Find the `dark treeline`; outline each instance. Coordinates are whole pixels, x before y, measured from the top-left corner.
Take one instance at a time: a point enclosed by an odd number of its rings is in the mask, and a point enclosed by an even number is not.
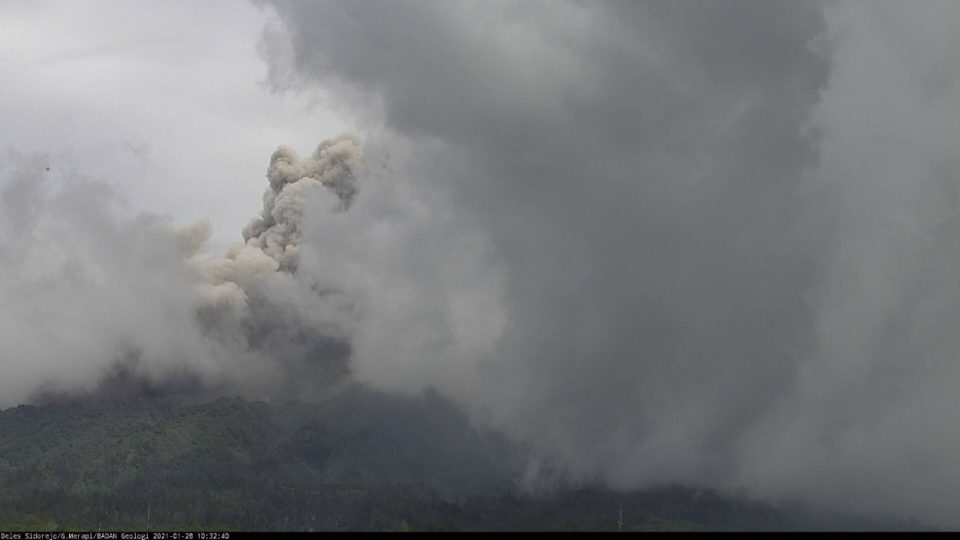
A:
[[[320,403],[267,404],[227,398],[199,405],[160,399],[102,403],[67,403],[19,407],[0,412],[0,530],[219,529],[248,530],[466,530],[875,529],[912,528],[915,524],[891,520],[816,515],[796,509],[784,509],[706,491],[678,487],[625,493],[598,487],[559,489],[532,494],[520,491],[514,481],[522,466],[521,452],[497,436],[476,430],[456,408],[433,394],[420,399],[395,398],[357,389]]]

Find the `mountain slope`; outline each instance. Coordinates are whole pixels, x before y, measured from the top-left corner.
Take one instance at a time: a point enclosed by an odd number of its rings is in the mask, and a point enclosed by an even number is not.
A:
[[[270,404],[227,397],[203,404],[187,404],[169,398],[22,406],[0,412],[0,530],[21,529],[176,528],[316,530],[462,529],[537,530],[640,530],[685,529],[902,528],[912,525],[888,520],[817,516],[685,488],[673,488],[627,493],[598,488],[569,489],[525,495],[514,485],[522,464],[522,452],[500,437],[477,430],[457,408],[434,394],[415,399],[390,396],[354,387],[322,402]]]

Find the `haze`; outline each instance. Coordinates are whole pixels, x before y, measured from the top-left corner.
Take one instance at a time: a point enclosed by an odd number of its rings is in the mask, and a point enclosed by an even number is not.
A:
[[[960,526],[960,423],[956,414],[960,376],[960,49],[960,5],[955,2],[774,2],[757,1],[584,2],[334,2],[263,0],[254,5],[173,3],[132,9],[103,2],[11,2],[0,11],[0,405],[103,391],[119,368],[164,391],[304,399],[320,398],[348,380],[407,395],[436,389],[481,423],[532,449],[525,484],[599,481],[619,489],[678,483]]]

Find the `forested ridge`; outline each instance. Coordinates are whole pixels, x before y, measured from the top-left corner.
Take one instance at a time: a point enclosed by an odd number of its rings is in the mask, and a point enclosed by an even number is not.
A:
[[[780,508],[701,490],[677,487],[623,493],[596,486],[558,487],[529,491],[517,485],[524,466],[523,451],[494,434],[476,429],[452,404],[432,394],[420,399],[395,398],[357,388],[322,402],[269,404],[229,397],[198,404],[163,398],[104,402],[69,402],[11,408],[0,413],[0,530],[194,529],[259,530],[509,530],[888,529],[918,528],[916,523],[892,519],[817,515],[795,508]]]

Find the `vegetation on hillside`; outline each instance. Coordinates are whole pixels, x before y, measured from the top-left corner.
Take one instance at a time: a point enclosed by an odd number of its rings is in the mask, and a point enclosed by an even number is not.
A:
[[[107,529],[356,530],[628,530],[909,528],[912,524],[897,521],[817,516],[797,510],[789,511],[704,491],[680,488],[624,493],[597,487],[584,487],[533,494],[520,492],[514,482],[522,464],[520,451],[499,437],[475,429],[455,407],[433,394],[417,399],[391,397],[356,388],[324,402],[271,404],[226,398],[203,404],[187,404],[165,399],[21,406],[0,412],[0,530]]]

